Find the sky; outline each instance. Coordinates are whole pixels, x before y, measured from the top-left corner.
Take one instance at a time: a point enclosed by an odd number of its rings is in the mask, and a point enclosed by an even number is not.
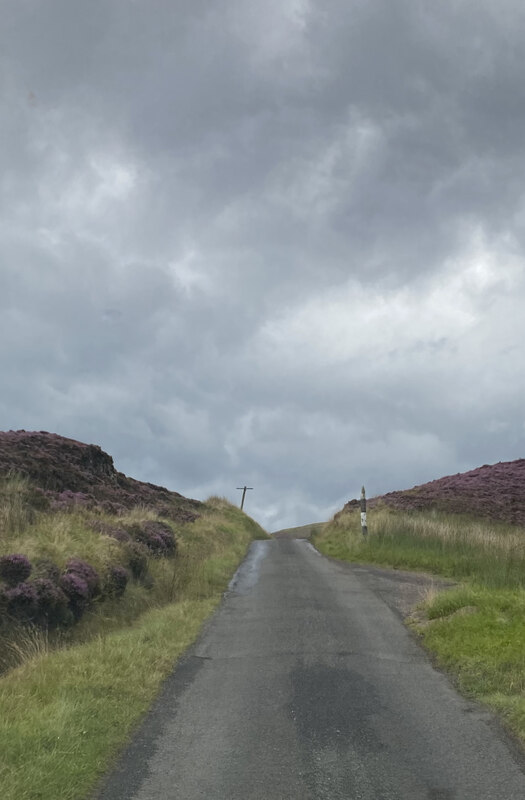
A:
[[[327,519],[365,486],[369,497],[475,467],[525,456],[525,57],[525,5],[518,0],[233,0],[90,0],[0,0],[0,429],[46,430],[102,446],[122,472],[202,500],[215,493],[239,503],[241,486],[251,486],[244,509],[269,530]]]

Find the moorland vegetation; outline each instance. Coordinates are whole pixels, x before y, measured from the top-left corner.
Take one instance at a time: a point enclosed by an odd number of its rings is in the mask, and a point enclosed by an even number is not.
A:
[[[175,492],[131,479],[115,471],[111,457],[97,447],[45,433],[21,432],[0,433],[0,753],[0,783],[3,800],[25,797],[46,800],[80,800],[88,794],[151,701],[178,657],[197,635],[202,624],[216,606],[252,539],[267,537],[259,525],[223,498],[214,497],[203,503],[190,500]]]
[[[419,570],[456,580],[456,587],[442,591],[432,590],[409,622],[424,644],[468,696],[480,700],[500,713],[510,728],[525,742],[525,514],[525,459],[480,468],[467,473],[440,479],[404,492],[397,492],[373,499],[368,505],[368,537],[362,535],[358,500],[351,501],[312,537],[316,547],[326,555],[352,562],[376,564],[399,569]]]

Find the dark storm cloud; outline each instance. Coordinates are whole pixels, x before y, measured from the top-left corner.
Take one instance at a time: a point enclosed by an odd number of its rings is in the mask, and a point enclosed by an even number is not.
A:
[[[522,364],[524,273],[525,65],[522,58],[525,12],[516,2],[372,2],[332,0],[226,0],[222,3],[116,0],[77,5],[64,0],[5,2],[1,32],[0,347],[5,388],[0,401],[2,428],[49,429],[102,444],[128,473],[203,497],[212,492],[235,497],[235,487],[247,481],[258,488],[249,499],[253,513],[271,527],[325,517],[366,482],[371,492],[388,491],[483,463],[523,455]]]

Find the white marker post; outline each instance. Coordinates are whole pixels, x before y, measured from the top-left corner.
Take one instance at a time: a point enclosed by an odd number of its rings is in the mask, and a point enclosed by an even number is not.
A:
[[[361,510],[361,523],[362,533],[365,538],[368,532],[367,529],[366,499],[365,488],[363,485],[361,492],[360,508]]]

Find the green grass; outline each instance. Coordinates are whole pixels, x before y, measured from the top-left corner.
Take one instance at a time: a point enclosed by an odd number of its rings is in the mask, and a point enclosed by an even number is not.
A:
[[[147,612],[134,626],[84,644],[34,659],[0,680],[0,782],[3,800],[78,800],[86,796],[105,770],[111,757],[127,738],[138,720],[149,707],[165,677],[170,673],[177,658],[196,637],[203,622],[219,602],[220,594],[212,598],[184,601]]]
[[[253,538],[267,538],[265,532],[255,522],[221,498],[210,498],[198,520],[188,524],[173,524],[178,543],[176,558],[149,558],[152,587],[132,580],[121,600],[108,600],[94,605],[77,625],[54,638],[35,628],[21,628],[18,636],[10,641],[23,663],[0,678],[0,781],[2,800],[81,800],[86,797],[146,711],[180,654],[194,641],[204,621],[220,601],[229,580]],[[70,555],[81,556],[101,570],[108,559],[119,560],[122,545],[89,529],[89,513],[40,514],[27,516],[21,511],[11,515],[0,539],[0,553],[23,552],[32,559],[45,555],[62,566]],[[123,521],[142,521],[155,515],[138,507]]]
[[[521,589],[491,589],[473,584],[439,595],[428,606],[427,614],[432,620],[431,624],[416,626],[423,638],[425,646],[437,656],[438,662],[454,676],[458,686],[466,695],[478,699],[501,714],[514,732],[525,742],[525,591]],[[461,615],[461,608],[473,613]]]
[[[362,538],[359,512],[344,514],[327,523],[314,537],[315,546],[326,555],[352,562],[377,564],[394,568],[424,571],[458,580],[458,587],[435,594],[431,593],[424,604],[423,613],[411,622],[425,646],[436,658],[438,664],[449,672],[462,692],[497,711],[525,744],[525,531],[512,526],[466,516],[421,512],[404,513],[379,508],[368,513],[368,538]]]

